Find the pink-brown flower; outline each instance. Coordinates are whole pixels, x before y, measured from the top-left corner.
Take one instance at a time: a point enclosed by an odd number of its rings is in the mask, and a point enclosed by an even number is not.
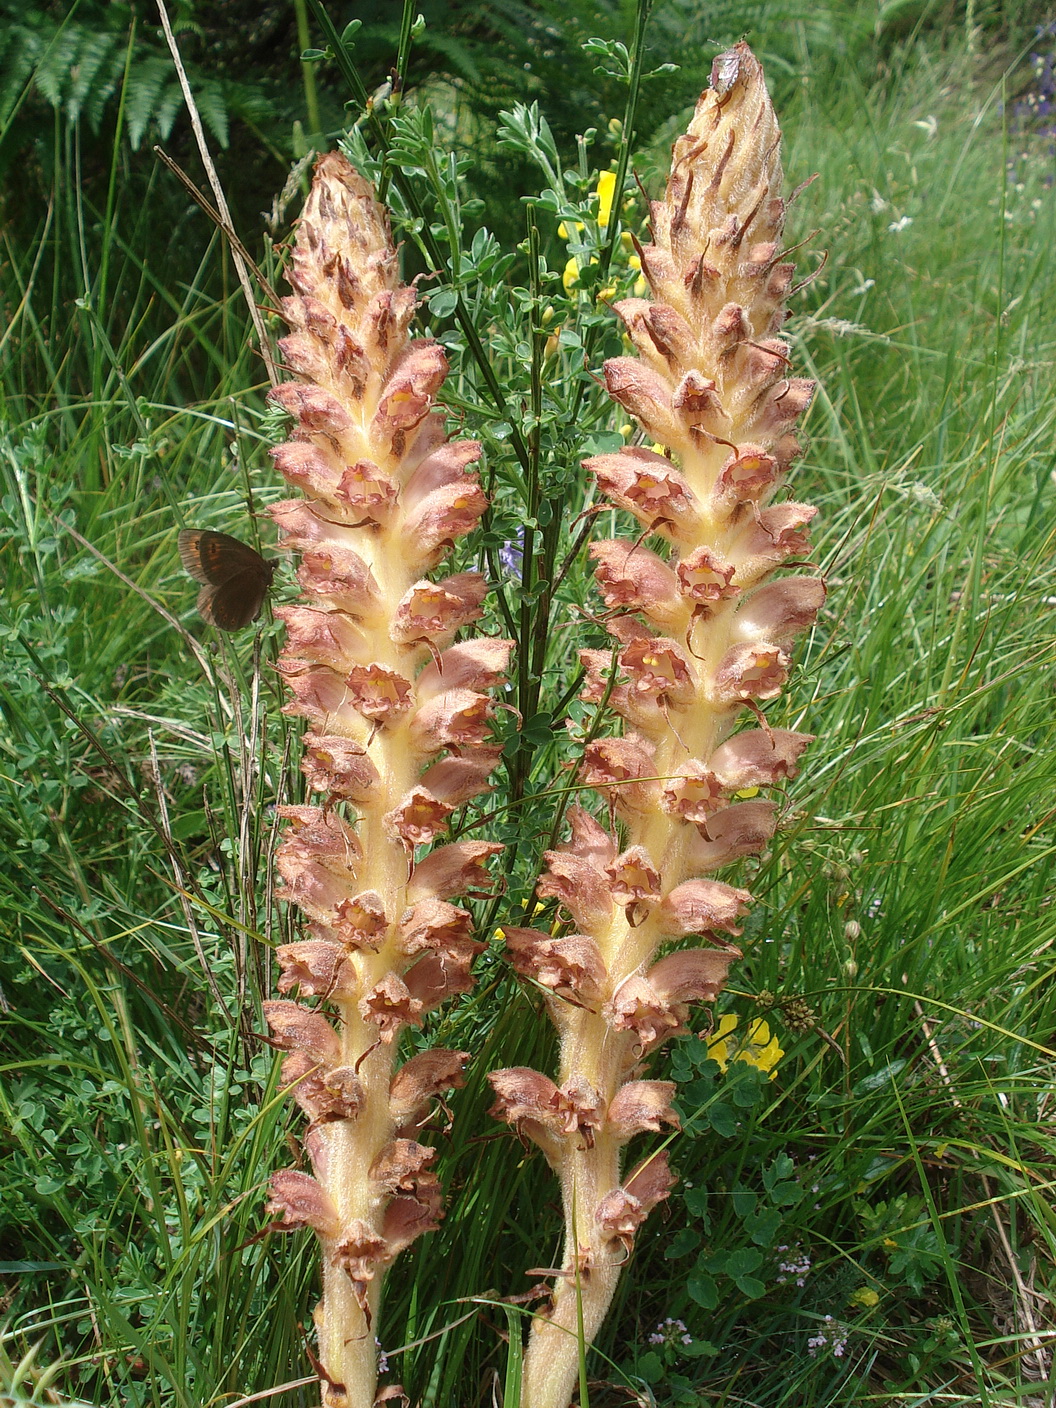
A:
[[[373,1331],[383,1270],[414,1238],[436,1226],[443,1212],[431,1147],[415,1141],[444,1091],[460,1084],[465,1053],[423,1052],[394,1072],[399,1036],[443,1001],[472,987],[471,963],[484,945],[472,937],[470,915],[449,900],[491,884],[485,862],[502,847],[470,840],[422,853],[446,830],[453,813],[486,790],[501,749],[489,737],[494,704],[485,692],[501,683],[511,647],[505,640],[451,642],[480,618],[487,583],[474,571],[445,576],[437,570],[454,541],[475,527],[487,504],[477,475],[478,441],[449,442],[436,399],[447,372],[447,354],[434,342],[408,337],[417,296],[400,282],[386,214],[346,158],[334,152],[320,158],[290,260],[293,295],[282,302],[290,331],[280,344],[291,379],[270,395],[293,419],[288,440],[272,452],[276,469],[305,499],[277,504],[272,513],[290,548],[300,552],[298,602],[278,608],[287,633],[277,668],[291,695],[283,711],[309,720],[300,767],[323,805],[282,808],[287,827],[276,855],[280,898],[306,921],[306,937],[278,946],[279,991],[320,1003],[320,1010],[282,999],[263,1006],[276,1045],[286,1052],[282,1081],[311,1120],[305,1143],[315,1177],[289,1170],[273,1180],[271,1209],[282,1227],[312,1226],[323,1248],[323,1300],[316,1314],[324,1408],[373,1408],[377,1367]]]

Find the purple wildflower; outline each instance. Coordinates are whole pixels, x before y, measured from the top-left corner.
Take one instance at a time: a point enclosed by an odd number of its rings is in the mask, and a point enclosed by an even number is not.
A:
[[[524,531],[523,526],[517,530],[514,539],[505,542],[499,552],[499,561],[504,571],[511,576],[520,576],[523,557]]]

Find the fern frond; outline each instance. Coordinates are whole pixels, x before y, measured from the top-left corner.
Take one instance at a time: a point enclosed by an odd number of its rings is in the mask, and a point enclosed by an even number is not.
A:
[[[127,27],[103,14],[95,25],[72,20],[58,21],[47,13],[34,13],[10,0],[0,0],[0,125],[7,121],[29,90],[73,124],[86,120],[96,132],[123,81],[128,41]],[[125,90],[128,138],[134,150],[140,146],[152,125],[163,139],[168,138],[183,100],[168,53],[150,42],[135,41]],[[255,107],[263,117],[270,109],[247,85],[232,85],[229,81],[201,76],[190,67],[189,74],[205,124],[222,147],[228,146],[231,113]]]
[[[5,123],[21,99],[37,65],[45,46],[42,37],[26,26],[10,25],[0,28],[4,42],[3,64],[0,68],[0,122]]]
[[[177,80],[172,77],[160,97],[154,119],[156,123],[160,137],[164,140],[168,138],[176,118],[183,105],[183,95]]]
[[[63,107],[68,120],[76,123],[89,109],[96,115],[92,125],[96,127],[107,100],[115,91],[123,65],[123,57],[117,35],[82,29],[76,55],[68,73]]]
[[[157,122],[162,138],[167,137],[180,100],[179,88],[174,79],[171,62],[159,54],[146,59],[142,58],[132,64],[125,89],[125,108],[129,140],[133,149],[138,149],[152,120]],[[175,86],[175,102],[166,92]]]
[[[56,32],[46,47],[42,49],[33,74],[33,81],[38,91],[51,106],[56,108],[62,105],[64,93],[64,81],[68,76],[77,54],[81,32],[79,28],[72,26],[63,31]]]
[[[195,92],[195,100],[203,122],[222,148],[227,148],[229,141],[229,113],[222,84],[215,80],[207,80],[199,84]]]

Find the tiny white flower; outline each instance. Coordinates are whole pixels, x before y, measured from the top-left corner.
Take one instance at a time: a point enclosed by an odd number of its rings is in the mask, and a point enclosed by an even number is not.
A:
[[[889,232],[898,233],[905,229],[913,223],[913,218],[905,215],[899,219],[889,224],[888,227]]]
[[[941,500],[930,486],[918,481],[910,484],[905,492],[907,496],[922,506],[936,512],[943,511],[943,505]]]

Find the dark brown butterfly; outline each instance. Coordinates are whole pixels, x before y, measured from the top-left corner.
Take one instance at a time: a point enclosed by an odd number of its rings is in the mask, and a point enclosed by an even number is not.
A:
[[[277,565],[276,561],[268,561],[252,548],[232,536],[212,530],[184,529],[179,532],[179,550],[184,569],[197,581],[203,584],[197,600],[197,609],[205,621],[224,631],[237,631],[258,618]]]

